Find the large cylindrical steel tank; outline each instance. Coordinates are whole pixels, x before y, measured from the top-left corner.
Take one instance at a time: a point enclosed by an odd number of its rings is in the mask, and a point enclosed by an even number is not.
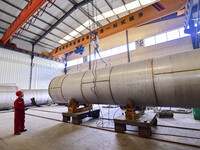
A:
[[[31,102],[31,98],[33,98],[34,97],[36,102],[38,105],[45,104],[46,104],[51,101],[51,98],[49,97],[48,90],[42,89],[36,89],[34,90],[22,90],[24,93],[24,102],[26,106],[32,105]],[[0,90],[0,110],[2,110],[9,109],[14,107],[14,101],[16,100],[17,96],[15,95],[16,89],[15,91],[13,90]]]
[[[54,102],[65,103],[69,100],[73,99],[80,103],[103,104],[110,104],[125,105],[129,99],[136,105],[145,106],[181,107],[200,107],[200,50],[193,50],[187,52],[170,55],[134,62],[112,67],[99,69],[95,71],[88,71],[56,77],[51,82],[49,86],[49,93]]]

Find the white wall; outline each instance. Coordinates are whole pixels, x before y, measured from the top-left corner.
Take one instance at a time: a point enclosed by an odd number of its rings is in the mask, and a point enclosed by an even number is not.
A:
[[[162,43],[151,46],[145,47],[144,46],[140,47],[136,47],[136,50],[130,52],[130,58],[131,62],[154,57],[171,54],[173,53],[182,52],[190,50],[192,50],[192,45],[191,38],[190,36],[182,38]],[[137,41],[154,35],[178,28],[183,27],[184,23],[184,17],[180,17],[178,18],[172,19],[159,22],[145,25],[138,27],[129,29],[128,34],[129,42]],[[126,44],[126,31],[124,31],[119,33],[100,40],[99,45],[100,46],[99,51],[102,51],[108,49],[125,44]],[[104,59],[108,66],[112,66],[121,64],[126,63],[128,62],[127,53],[123,53],[117,55],[105,58]],[[84,63],[79,65],[73,66],[68,68],[68,73],[72,73],[77,72],[88,70],[89,66],[87,61]],[[73,54],[69,56],[69,60],[70,60],[81,57],[87,56],[89,53],[88,46],[85,47],[86,51],[85,51],[82,56]],[[98,60],[98,68],[105,67],[105,64]]]
[[[45,59],[42,59],[38,57],[34,57],[33,71],[32,82],[32,89],[47,89],[50,82],[53,78],[57,76],[64,75],[64,64],[62,63],[57,62]]]
[[[12,40],[13,41],[11,42],[16,44],[18,48],[21,48],[27,50],[32,51],[32,44],[29,42],[15,38]],[[34,52],[40,53],[45,52],[49,52],[47,53],[51,52],[52,48],[48,47],[50,48],[42,47],[44,46],[35,45]],[[1,32],[0,35],[0,39],[1,39],[3,35]]]
[[[31,57],[28,55],[17,52],[11,51],[6,49],[0,48],[0,83],[14,83],[21,88],[26,89],[29,87],[30,68]]]
[[[28,55],[2,48],[0,48],[0,84],[7,83],[14,83],[22,89],[27,89],[29,88],[30,74],[30,69],[31,57]],[[32,84],[32,88],[35,89],[47,89],[50,80],[56,76],[64,74],[63,70],[64,66],[64,64],[57,62],[37,57],[34,57],[33,73]]]
[[[29,42],[28,42],[18,39],[14,38],[16,39],[12,39],[14,40],[11,42],[16,44],[18,48],[21,48],[27,50],[32,51],[32,44]],[[51,50],[41,46],[37,45],[35,45],[34,50],[34,52],[40,53],[44,52],[48,52],[48,54]]]

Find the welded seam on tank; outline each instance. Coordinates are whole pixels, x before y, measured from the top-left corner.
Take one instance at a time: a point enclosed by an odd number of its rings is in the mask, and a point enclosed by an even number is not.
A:
[[[55,89],[60,88],[62,87],[52,87],[49,89]]]
[[[110,70],[109,75],[109,88],[112,100],[113,100],[116,105],[118,105],[115,99],[114,98],[111,87],[111,73],[113,69],[113,66]]]
[[[57,77],[54,77],[49,84],[48,91],[49,94],[52,100],[53,100],[53,99],[50,93],[50,88],[52,81]]]
[[[98,81],[95,81],[96,83],[99,82],[108,82],[110,80],[102,80]],[[81,84],[87,84],[94,83],[94,81],[91,82],[84,82]]]
[[[151,61],[152,75],[152,80],[154,93],[156,101],[157,106],[159,106],[159,104],[156,90],[155,86],[154,75],[154,71],[153,62],[153,58]]]
[[[187,72],[196,71],[200,71],[200,68],[195,68],[197,69],[192,69],[184,70],[174,71],[168,72],[156,73],[153,75],[157,75],[168,74],[178,73]]]
[[[80,88],[83,99],[86,101],[86,104],[89,104],[89,101],[87,101],[83,93],[82,88],[82,82],[85,75],[87,71],[85,72],[84,73],[81,79],[81,81]]]
[[[64,100],[67,101],[69,100],[65,99],[64,94],[63,96],[62,86],[65,79],[68,75],[65,75],[65,76],[62,81],[61,84],[61,88],[60,86],[61,90],[60,89],[61,93],[61,94]]]

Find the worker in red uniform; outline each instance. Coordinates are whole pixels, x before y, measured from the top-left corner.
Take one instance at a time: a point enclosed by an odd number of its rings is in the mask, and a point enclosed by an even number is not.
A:
[[[15,100],[14,105],[15,111],[14,126],[14,134],[16,135],[20,135],[21,133],[19,132],[23,132],[28,131],[25,128],[24,124],[25,122],[25,110],[27,110],[27,109],[24,104],[24,101],[23,96],[24,96],[23,92],[19,91],[17,91],[16,94],[19,97]]]

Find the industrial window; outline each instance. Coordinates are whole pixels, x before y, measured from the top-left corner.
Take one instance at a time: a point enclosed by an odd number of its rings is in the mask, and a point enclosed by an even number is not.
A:
[[[163,33],[150,37],[144,39],[144,45],[145,47],[161,43],[168,41],[169,41],[177,39],[188,36],[190,36],[189,34],[185,34],[184,32],[184,28],[183,27],[181,28],[176,29]]]
[[[119,48],[117,47],[115,47],[111,49],[112,56],[113,55],[121,54],[120,53]]]
[[[76,42],[76,41],[74,41],[73,43],[75,46]]]
[[[76,65],[84,63],[83,62],[83,58],[82,57],[80,58],[69,61],[67,61],[67,67],[75,66]]]
[[[174,30],[167,32],[167,37],[168,41],[180,38],[179,31],[177,28],[176,30]]]
[[[70,45],[71,47],[72,43],[70,43]]]
[[[125,44],[126,45],[122,45],[117,48],[119,48],[119,52],[122,53],[127,52],[127,45]]]
[[[84,38],[82,38],[82,41],[84,41]]]
[[[96,54],[96,57],[93,53],[91,56],[91,61],[95,60],[96,59],[100,59],[100,57],[101,55],[101,58],[109,57],[112,56],[123,53],[127,52],[127,45],[125,44],[123,45],[119,45],[121,46],[116,47],[103,51],[100,52],[100,55],[99,57],[99,54]],[[134,50],[136,49],[135,42],[131,42],[130,44],[129,42],[129,50],[132,51],[130,50]],[[87,56],[87,61],[89,61],[89,56]]]
[[[88,39],[89,39],[89,36],[85,37]]]
[[[191,36],[189,34],[185,34],[184,32],[184,28],[182,27],[183,28],[179,28],[180,37],[183,38],[181,37]]]
[[[107,51],[102,51],[100,54],[101,57],[103,58],[111,56],[111,51],[109,50],[105,50]],[[99,56],[100,55],[97,55],[97,59]]]
[[[80,39],[78,39],[77,43],[80,43]]]
[[[63,45],[63,50],[65,48]]]
[[[151,37],[145,38],[144,41],[144,45],[145,47],[150,46],[156,44],[155,39],[155,37],[153,36]]]
[[[167,41],[167,37],[166,33],[163,33],[155,36],[156,42],[156,44],[162,43]]]
[[[68,44],[67,43],[66,48],[68,48]]]
[[[131,42],[130,44],[129,42],[129,51],[135,50],[136,49],[136,45],[135,42]]]

